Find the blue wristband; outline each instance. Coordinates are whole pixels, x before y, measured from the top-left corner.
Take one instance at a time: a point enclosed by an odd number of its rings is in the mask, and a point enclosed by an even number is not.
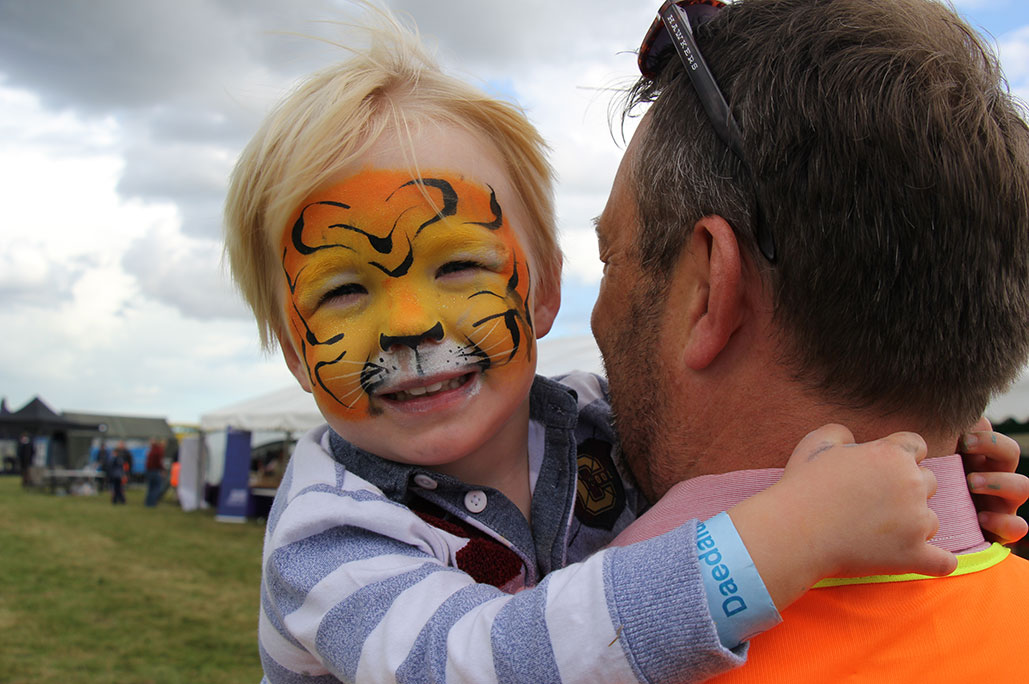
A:
[[[704,522],[699,523],[697,529],[697,548],[700,568],[709,607],[721,643],[727,648],[734,648],[748,639],[778,624],[782,620],[752,560],[729,515],[723,512]]]

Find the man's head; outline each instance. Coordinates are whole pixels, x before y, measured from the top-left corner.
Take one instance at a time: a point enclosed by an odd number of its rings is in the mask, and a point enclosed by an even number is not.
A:
[[[227,204],[227,247],[235,277],[258,318],[265,343],[276,337],[293,374],[314,397],[330,426],[354,445],[388,459],[442,468],[495,443],[490,440],[520,423],[524,440],[528,395],[535,369],[535,338],[547,332],[559,305],[561,255],[556,242],[549,169],[542,139],[520,112],[440,72],[413,35],[382,14],[369,50],[311,78],[272,114],[242,156],[235,170]]]
[[[739,250],[743,283],[750,276],[765,290],[777,341],[776,365],[817,399],[843,408],[909,415],[928,429],[956,429],[974,422],[991,396],[1010,381],[1024,362],[1029,338],[1029,132],[999,73],[995,58],[968,27],[946,7],[929,0],[743,0],[724,8],[696,31],[697,42],[742,131],[743,164],[717,136],[675,51],[667,53],[656,77],[638,82],[628,106],[653,101],[630,147],[622,171],[638,226],[628,250],[640,281],[630,307],[654,324],[634,327],[645,331],[668,325],[669,286],[693,240],[701,250],[713,240],[696,240],[695,229],[704,217],[716,217],[730,226]],[[754,238],[758,221],[774,237],[775,262],[763,257]],[[604,345],[603,329],[596,331],[606,356],[619,355],[619,344]],[[692,357],[692,363],[706,369],[710,360]]]

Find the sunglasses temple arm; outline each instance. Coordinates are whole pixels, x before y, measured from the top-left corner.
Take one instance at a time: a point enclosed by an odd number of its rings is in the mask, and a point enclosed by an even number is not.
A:
[[[715,132],[724,143],[753,175],[742,149],[742,136],[736,121],[697,45],[688,16],[679,6],[671,4],[659,14],[682,61]],[[765,222],[760,205],[755,202],[755,229],[758,246],[765,258],[773,264],[776,260],[776,250],[774,240]]]
[[[659,14],[683,63],[715,132],[723,142],[740,160],[745,162],[741,142],[741,134],[737,123],[696,43],[688,17],[682,9],[675,5],[670,5]]]

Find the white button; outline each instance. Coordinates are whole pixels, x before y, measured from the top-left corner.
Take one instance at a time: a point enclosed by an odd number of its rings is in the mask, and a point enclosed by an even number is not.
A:
[[[435,490],[438,486],[438,482],[431,477],[423,473],[414,474],[413,481],[418,487],[428,490]]]
[[[482,490],[473,490],[466,493],[464,500],[464,503],[467,510],[472,513],[479,513],[485,509],[487,505],[487,496]]]

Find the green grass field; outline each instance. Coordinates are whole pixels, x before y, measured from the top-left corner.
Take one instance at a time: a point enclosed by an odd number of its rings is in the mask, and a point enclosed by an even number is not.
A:
[[[211,511],[182,512],[171,489],[156,508],[144,508],[142,488],[129,488],[127,505],[112,507],[107,494],[92,496],[55,496],[41,491],[23,490],[18,477],[0,477],[0,684],[66,684],[104,682],[129,684],[200,683],[259,683],[261,675],[256,643],[263,524],[219,523]]]

